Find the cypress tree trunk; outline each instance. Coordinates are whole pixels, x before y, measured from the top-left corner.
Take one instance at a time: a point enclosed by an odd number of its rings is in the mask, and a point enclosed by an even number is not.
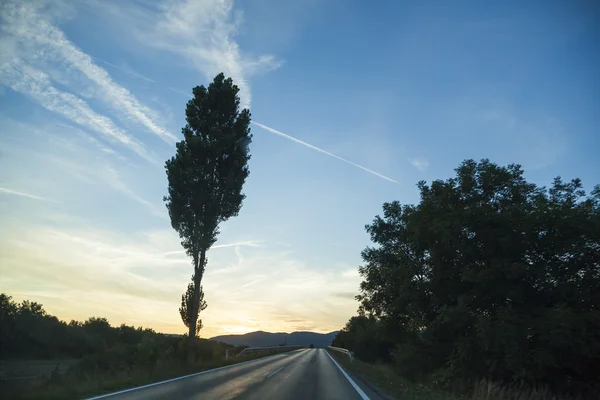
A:
[[[194,280],[194,298],[191,311],[188,336],[189,343],[188,350],[188,362],[194,362],[193,343],[196,337],[196,331],[198,316],[200,289],[200,285],[204,269],[206,249],[202,249],[200,253],[200,259],[196,258]]]

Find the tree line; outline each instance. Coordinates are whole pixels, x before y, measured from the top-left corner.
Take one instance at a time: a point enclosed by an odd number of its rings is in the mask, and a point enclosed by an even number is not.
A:
[[[420,203],[403,205],[397,201],[383,204],[383,216],[377,216],[366,228],[373,244],[362,252],[363,265],[359,269],[361,278],[358,315],[352,318],[334,339],[334,345],[353,350],[359,359],[391,363],[400,374],[415,380],[430,379],[443,385],[460,380],[473,382],[484,379],[508,385],[546,386],[556,393],[569,393],[599,398],[600,338],[600,186],[596,186],[587,196],[579,178],[566,182],[557,177],[548,189],[528,182],[520,165],[499,166],[487,160],[465,160],[456,170],[456,176],[450,179],[418,183]]]
[[[91,317],[84,321],[72,320],[68,322],[60,320],[55,316],[48,314],[40,303],[25,300],[20,303],[14,301],[11,296],[0,292],[0,360],[31,360],[76,359],[80,361],[77,365],[78,370],[88,372],[125,369],[137,366],[151,369],[159,360],[184,360],[187,352],[187,341],[185,337],[170,336],[155,332],[153,329],[126,325],[112,326],[106,318],[98,317]],[[211,360],[215,358],[223,357],[227,348],[234,350],[234,346],[203,340],[196,342],[194,349],[194,360]]]
[[[151,329],[126,325],[112,326],[106,318],[92,317],[84,321],[63,321],[47,313],[41,304],[26,300],[19,303],[6,294],[0,293],[0,361],[3,371],[0,381],[0,398],[85,398],[104,391],[139,385],[225,365],[233,360],[226,360],[226,350],[231,354],[238,354],[245,346],[236,346],[204,339],[183,337],[158,333]],[[43,361],[53,369],[46,371],[35,366]]]

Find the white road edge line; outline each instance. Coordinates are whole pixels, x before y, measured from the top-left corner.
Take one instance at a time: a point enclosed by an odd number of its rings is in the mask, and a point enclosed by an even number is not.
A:
[[[269,378],[281,371],[284,367],[280,367],[280,368],[274,371],[267,375],[267,378]]]
[[[89,398],[84,400],[97,400],[106,398],[134,391],[151,387],[180,380],[213,372],[230,368],[232,367],[246,364],[256,362],[278,356],[295,352],[295,350],[286,353],[273,355],[259,358],[229,365],[199,372],[163,381],[153,383],[116,392],[110,393]]]
[[[327,350],[324,350],[327,355],[334,363],[355,389],[363,400],[370,400],[370,399],[362,390],[350,377],[328,352]]]

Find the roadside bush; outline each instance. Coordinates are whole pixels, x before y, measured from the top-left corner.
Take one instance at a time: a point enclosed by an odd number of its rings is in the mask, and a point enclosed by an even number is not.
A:
[[[344,328],[337,334],[332,343],[333,346],[338,347],[345,348],[354,352],[355,356],[367,362],[382,361],[387,362],[392,360],[392,351],[394,344],[392,341],[386,340],[378,322],[373,318],[362,316],[357,316],[351,318]]]
[[[0,294],[0,359],[25,360],[79,359],[63,372],[55,371],[46,378],[23,382],[25,389],[43,392],[48,388],[61,388],[67,391],[70,397],[77,397],[79,392],[69,392],[69,387],[75,385],[88,385],[91,392],[96,390],[109,381],[124,384],[133,381],[148,382],[155,378],[175,376],[224,361],[226,349],[230,349],[232,354],[241,350],[233,346],[204,339],[194,339],[191,344],[185,336],[177,337],[163,335],[152,330],[123,325],[113,328],[105,318],[92,317],[83,322],[73,321],[67,323],[47,314],[40,304],[27,301],[18,304],[5,294]],[[192,363],[188,363],[187,356],[190,346],[193,353]],[[16,392],[8,397],[13,397],[21,392],[18,386]]]

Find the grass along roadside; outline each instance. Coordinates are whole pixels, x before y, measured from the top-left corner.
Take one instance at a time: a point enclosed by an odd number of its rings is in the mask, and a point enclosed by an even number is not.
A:
[[[20,385],[9,392],[2,391],[0,398],[5,398],[29,400],[42,399],[62,399],[85,398],[105,394],[158,382],[204,371],[283,353],[279,351],[260,353],[254,353],[227,360],[223,359],[196,363],[190,366],[177,363],[166,363],[158,365],[152,370],[136,368],[118,371],[110,374],[89,374],[82,378],[74,375],[54,373],[50,378],[29,383],[26,387]]]
[[[328,353],[341,365],[348,371],[366,383],[375,387],[377,391],[382,393],[382,397],[390,396],[402,400],[460,400],[458,398],[449,394],[428,386],[411,382],[400,376],[387,365],[383,364],[375,364],[367,363],[357,359],[351,362],[346,355],[338,352],[327,349]]]
[[[328,350],[329,354],[348,371],[366,383],[375,387],[377,392],[383,392],[383,397],[389,396],[403,400],[583,400],[598,399],[595,395],[581,396],[560,395],[554,394],[544,387],[530,387],[518,385],[507,386],[483,380],[473,384],[464,384],[460,387],[456,386],[451,390],[454,394],[442,390],[432,385],[412,382],[400,376],[389,365],[367,363],[357,359],[351,362],[345,354],[334,351]]]

